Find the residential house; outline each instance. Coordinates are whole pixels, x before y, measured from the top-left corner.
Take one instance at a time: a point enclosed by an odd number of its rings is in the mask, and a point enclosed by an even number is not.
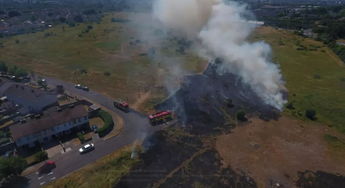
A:
[[[25,146],[32,147],[40,143],[46,142],[52,139],[66,134],[70,134],[71,132],[80,130],[88,126],[88,112],[83,105],[77,105],[77,106],[60,109],[54,111],[47,114],[45,114],[37,119],[31,119],[24,123],[18,123],[10,127],[10,131],[13,139],[17,147],[21,147]]]

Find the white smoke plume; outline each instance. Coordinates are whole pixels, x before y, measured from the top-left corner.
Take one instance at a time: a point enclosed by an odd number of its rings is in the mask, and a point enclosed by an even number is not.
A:
[[[212,59],[218,57],[223,59],[223,72],[230,72],[241,77],[244,82],[250,85],[253,90],[268,104],[280,110],[281,110],[286,102],[281,92],[284,86],[281,74],[278,66],[270,61],[271,50],[269,45],[263,42],[250,43],[247,39],[257,25],[245,18],[248,13],[245,6],[232,1],[218,0],[155,0],[153,13],[155,18],[164,26],[168,29],[175,31],[193,40],[197,40],[201,43],[199,51],[204,55]]]

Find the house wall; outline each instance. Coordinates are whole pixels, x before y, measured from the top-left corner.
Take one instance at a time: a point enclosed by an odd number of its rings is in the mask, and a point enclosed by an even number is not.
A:
[[[30,147],[34,146],[36,141],[37,141],[41,143],[50,140],[54,135],[56,136],[60,134],[63,134],[64,131],[69,131],[73,128],[88,123],[89,119],[88,120],[88,116],[84,116],[86,117],[78,118],[60,125],[58,125],[49,129],[47,129],[38,133],[31,135],[26,136],[19,139],[15,141],[16,145],[19,147],[26,145],[30,146]]]

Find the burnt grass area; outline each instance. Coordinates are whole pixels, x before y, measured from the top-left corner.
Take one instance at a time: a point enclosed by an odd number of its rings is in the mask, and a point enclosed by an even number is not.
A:
[[[195,186],[214,187],[240,187],[247,188],[256,187],[255,182],[249,177],[237,174],[229,168],[223,168],[221,165],[221,160],[218,153],[213,149],[203,144],[201,137],[189,134],[180,129],[170,128],[156,133],[149,140],[153,145],[145,152],[140,155],[141,162],[132,169],[129,174],[125,175],[114,187],[125,188],[150,187],[156,186],[163,187],[191,187]]]
[[[153,183],[154,183],[168,175],[175,168],[189,158],[196,152],[201,149],[202,143],[200,139],[196,137],[185,134],[179,130],[173,129],[156,132],[149,141],[152,145],[147,151],[140,155],[141,162],[133,168],[129,174],[123,177],[115,187],[131,187],[135,188],[140,187],[152,187]]]
[[[221,60],[216,60],[215,63],[210,63],[206,70],[201,74],[186,76],[183,81],[179,90],[162,103],[156,106],[157,109],[162,110],[173,110],[181,123],[185,125],[185,130],[193,134],[199,134],[204,135],[217,133],[231,122],[236,121],[236,114],[241,111],[245,112],[248,115],[258,116],[264,120],[277,119],[279,116],[280,112],[273,107],[264,103],[264,101],[253,91],[249,85],[241,81],[239,77],[230,73],[219,73],[222,65]]]
[[[182,187],[214,187],[218,188],[225,187],[235,187],[248,188],[257,187],[255,181],[250,177],[245,174],[236,172],[230,168],[222,166],[222,160],[218,152],[214,148],[214,138],[218,135],[229,131],[237,125],[239,112],[242,112],[242,119],[246,119],[252,116],[257,116],[265,120],[278,119],[280,113],[274,108],[264,103],[258,95],[246,84],[241,81],[239,77],[229,73],[219,74],[218,69],[222,62],[218,60],[210,64],[203,74],[191,75],[186,77],[178,91],[162,103],[156,106],[157,110],[170,110],[174,111],[179,122],[172,126],[159,131],[155,133],[145,142],[150,144],[146,151],[139,155],[141,162],[132,168],[129,173],[122,177],[114,187],[125,188],[150,187]],[[334,175],[317,172],[312,178],[301,173],[300,180],[295,184],[301,187],[344,187],[344,177],[340,178]]]
[[[297,186],[303,188],[345,188],[345,176],[342,176],[320,171],[315,172],[309,171],[304,171],[306,172],[301,172],[298,174],[299,178],[297,182],[296,183]]]
[[[227,188],[231,187],[252,188],[256,187],[256,184],[253,179],[247,176],[238,174],[232,170],[228,168],[221,168],[221,162],[218,152],[212,149],[211,149],[204,152],[200,155],[195,157],[189,164],[182,168],[178,171],[163,184],[159,187],[170,188],[180,187],[182,188],[197,187],[199,186],[204,187],[208,187]]]

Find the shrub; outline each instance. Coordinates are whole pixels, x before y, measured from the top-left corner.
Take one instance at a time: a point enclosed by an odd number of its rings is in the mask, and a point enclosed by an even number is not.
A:
[[[286,107],[287,109],[294,110],[295,108],[292,102],[291,102],[287,104]]]
[[[104,126],[98,129],[98,133],[100,137],[102,137],[109,133],[113,128],[114,124],[112,117],[109,113],[103,110],[100,110],[98,114],[98,115],[104,122]]]
[[[8,73],[9,73],[17,77],[26,76],[29,74],[23,69],[16,66],[12,66],[8,68]]]
[[[104,72],[105,77],[106,76],[110,76],[111,74],[112,73],[105,71],[107,72]]]
[[[80,140],[81,143],[84,143],[85,142],[85,138],[83,134],[79,132],[77,135],[79,140]]]
[[[316,120],[316,111],[312,109],[308,109],[307,111],[306,109],[305,115],[308,119],[312,120]]]
[[[237,120],[244,122],[248,120],[246,117],[246,113],[244,111],[241,111],[237,112],[237,116],[236,114]]]
[[[48,159],[48,155],[46,151],[41,151],[37,152],[35,155],[34,153],[35,163],[37,163],[43,161],[47,159]]]

